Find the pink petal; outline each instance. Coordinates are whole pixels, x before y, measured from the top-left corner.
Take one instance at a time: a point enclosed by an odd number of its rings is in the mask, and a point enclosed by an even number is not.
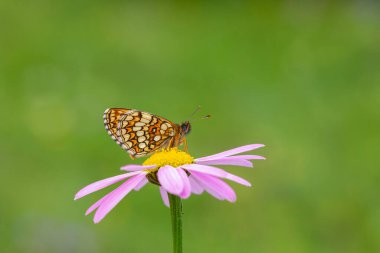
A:
[[[242,178],[232,174],[228,173],[228,172],[218,168],[210,166],[196,164],[192,164],[190,165],[183,165],[182,167],[188,170],[192,175],[194,171],[195,172],[206,174],[218,177],[225,178],[243,185],[248,186],[252,186],[249,182]]]
[[[224,157],[226,158],[221,158],[217,159],[204,161],[202,160],[200,161],[196,160],[194,161],[198,164],[207,165],[232,165],[244,167],[253,167],[253,164],[249,161],[242,159],[237,159],[234,157]]]
[[[178,195],[182,192],[184,188],[184,184],[182,178],[176,168],[167,165],[160,168],[157,173],[158,179],[162,187],[167,191],[172,194]]]
[[[94,217],[94,222],[97,223],[101,221],[122,199],[135,187],[136,187],[145,176],[145,175],[140,173],[134,177],[127,181],[110,193],[110,194],[101,204],[97,210]]]
[[[204,173],[219,177],[225,177],[227,174],[227,172],[221,169],[214,167],[205,165],[195,164],[190,164],[188,165],[182,165],[181,167],[191,172],[195,171],[197,172]]]
[[[207,159],[201,158],[195,159],[196,163],[198,161],[211,161],[223,159],[233,159],[233,158],[241,160],[265,160],[266,158],[262,156],[256,155],[239,155],[235,156],[229,156],[221,158],[217,158]]]
[[[236,156],[233,156],[233,158],[248,160],[265,160],[266,158],[262,156],[256,155],[240,155]]]
[[[191,189],[192,193],[196,194],[200,194],[203,193],[204,189],[197,182],[193,177],[191,174],[188,178],[189,178],[190,186],[191,184]]]
[[[250,187],[251,185],[248,181],[240,177],[233,174],[228,173],[228,174],[225,178],[227,179],[235,182],[245,186]]]
[[[180,168],[177,169],[177,170],[180,175],[182,179],[182,181],[184,185],[183,189],[179,196],[183,199],[184,199],[188,198],[191,194],[191,188],[190,183],[188,177],[188,176],[185,171]]]
[[[98,181],[91,184],[85,187],[78,192],[75,196],[74,200],[76,200],[93,192],[97,191],[122,180],[138,174],[139,174],[143,173],[139,171],[135,172],[133,172],[127,173],[109,178]]]
[[[245,152],[260,148],[261,147],[266,146],[262,144],[250,144],[252,145],[247,145],[236,148],[219,153],[209,156],[196,159],[199,161],[204,160],[202,161],[208,160],[226,157],[229,156],[236,154]]]
[[[137,171],[149,169],[155,168],[157,166],[153,165],[146,166],[134,164],[129,164],[131,165],[127,165],[120,168],[121,170],[128,171]]]
[[[200,182],[207,192],[208,192],[215,197],[219,199],[225,199],[231,202],[235,202],[236,200],[236,195],[232,188],[226,183],[223,181],[215,177],[208,175],[202,174],[198,172],[193,172],[192,175],[196,178],[198,182]]]
[[[143,178],[140,182],[134,189],[136,191],[138,191],[148,183],[148,179],[146,178],[147,177]]]
[[[163,187],[158,188],[160,189],[160,193],[163,201],[164,203],[167,207],[170,207],[170,205],[167,191],[164,189],[163,188]]]
[[[112,192],[110,192],[99,200],[89,208],[87,210],[85,214],[86,215],[90,214],[92,212],[98,208],[104,201],[104,200],[112,194]],[[144,178],[140,181],[134,189],[135,190],[137,191],[141,189],[148,181],[145,176],[145,178]]]
[[[88,215],[95,210],[103,203],[106,198],[110,196],[112,192],[111,192],[107,194],[91,206],[89,207],[91,208],[88,208],[85,214],[86,216]]]
[[[208,183],[203,181],[205,180],[203,180],[196,175],[195,176],[195,171],[191,176],[194,182],[196,182],[201,188],[205,190],[211,195],[216,198],[220,200],[224,200],[225,199],[219,192],[214,189],[209,187],[207,184]]]

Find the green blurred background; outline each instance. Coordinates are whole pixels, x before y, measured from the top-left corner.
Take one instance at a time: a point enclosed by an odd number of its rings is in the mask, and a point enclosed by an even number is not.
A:
[[[112,141],[103,128],[102,113],[107,107],[123,107],[140,109],[180,122],[188,118],[197,105],[203,105],[200,115],[211,114],[213,119],[195,122],[189,139],[190,153],[196,157],[207,155],[248,143],[263,143],[268,146],[251,153],[267,156],[268,160],[255,162],[255,169],[226,167],[231,171],[251,181],[254,188],[233,185],[238,195],[237,203],[221,202],[207,195],[193,196],[184,202],[184,252],[380,252],[379,155],[380,123],[380,4],[375,1],[324,1],[248,3],[243,1],[171,2],[131,1],[37,1],[0,1],[0,97],[2,112],[0,139],[1,180],[0,189],[0,252],[140,252],[171,252],[171,232],[169,210],[163,205],[156,187],[151,185],[129,195],[97,226],[84,213],[89,206],[109,190],[101,190],[74,203],[73,196],[82,187],[94,181],[119,174],[119,167],[131,162],[127,154]]]

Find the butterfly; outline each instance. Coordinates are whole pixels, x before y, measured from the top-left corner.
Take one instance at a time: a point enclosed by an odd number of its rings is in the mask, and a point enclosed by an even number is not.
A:
[[[110,108],[105,111],[103,116],[105,128],[110,136],[125,150],[129,153],[132,159],[148,155],[157,150],[167,148],[177,147],[184,143],[186,148],[186,135],[190,132],[191,128],[189,121],[186,121],[181,124],[176,124],[162,117],[146,112],[133,109],[117,108]]]

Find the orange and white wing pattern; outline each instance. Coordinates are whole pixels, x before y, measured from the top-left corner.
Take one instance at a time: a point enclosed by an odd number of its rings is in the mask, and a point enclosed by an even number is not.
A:
[[[105,111],[104,116],[104,123],[109,135],[124,149],[130,153],[134,157],[141,157],[147,155],[160,148],[166,147],[177,133],[177,125],[164,118],[153,115],[153,114],[132,109],[114,108],[110,108]]]
[[[104,112],[103,116],[104,122],[105,127],[108,133],[111,137],[113,139],[120,145],[120,143],[118,140],[117,133],[117,129],[118,123],[120,119],[124,114],[135,110],[120,108],[111,108],[113,109],[108,109]]]

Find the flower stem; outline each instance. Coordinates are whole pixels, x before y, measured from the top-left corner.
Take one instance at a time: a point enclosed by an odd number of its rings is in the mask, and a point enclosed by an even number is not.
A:
[[[177,196],[170,194],[169,193],[169,198],[171,214],[172,227],[173,241],[173,252],[176,253],[182,253],[182,204],[181,200],[182,199]]]

